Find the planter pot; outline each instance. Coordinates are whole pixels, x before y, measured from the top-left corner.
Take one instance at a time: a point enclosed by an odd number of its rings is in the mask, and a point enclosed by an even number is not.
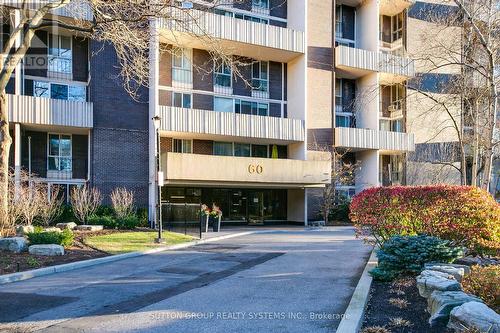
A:
[[[212,224],[213,232],[219,232],[220,227],[220,223],[221,217],[219,216],[213,217],[215,216],[211,216],[210,219]]]

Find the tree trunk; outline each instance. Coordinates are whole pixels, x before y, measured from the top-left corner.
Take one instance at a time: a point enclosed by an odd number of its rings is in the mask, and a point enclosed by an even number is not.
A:
[[[9,166],[9,154],[12,141],[9,131],[8,113],[5,90],[0,93],[0,234],[9,226],[8,209],[8,188]]]

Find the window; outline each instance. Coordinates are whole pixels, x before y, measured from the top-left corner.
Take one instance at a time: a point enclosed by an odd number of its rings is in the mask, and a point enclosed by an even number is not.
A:
[[[51,171],[72,172],[72,152],[71,148],[72,144],[70,135],[56,134],[49,134],[48,165],[48,170]]]
[[[393,42],[398,40],[402,38],[403,36],[403,13],[401,13],[397,15],[392,17],[392,40]]]
[[[72,62],[71,37],[49,34],[48,37],[48,71],[68,74],[72,74]]]
[[[268,62],[262,61],[257,61],[259,62],[254,62],[252,65],[252,89],[255,90],[264,92],[268,92]]]
[[[236,113],[247,114],[265,116],[269,115],[268,114],[269,105],[265,103],[260,103],[241,100],[235,100],[235,111]]]
[[[336,127],[351,127],[351,116],[343,115],[336,115]]]
[[[253,7],[257,7],[261,9],[269,9],[269,0],[252,0],[252,5]]]
[[[173,81],[181,83],[192,83],[192,79],[191,58],[192,58],[190,49],[175,49],[172,54],[172,77]]]
[[[234,16],[235,18],[258,23],[268,24],[270,22],[266,19],[265,19],[249,15],[239,14],[241,13],[235,13]]]
[[[41,97],[57,99],[86,102],[86,86],[69,86],[64,84],[52,83],[44,81],[33,81],[33,96],[37,97]]]
[[[286,159],[288,156],[288,147],[285,145],[269,145],[269,151],[268,155],[270,158],[277,159]]]
[[[214,97],[214,111],[225,112],[233,112],[233,99],[227,98],[218,97]]]
[[[68,100],[68,86],[59,84],[51,84],[51,98],[56,99]]]
[[[335,34],[336,38],[335,45],[342,45],[350,47],[355,47],[355,8],[348,6],[344,5],[336,6],[335,29]]]
[[[174,107],[191,108],[191,94],[173,92],[173,105]]]
[[[173,139],[173,152],[180,153],[192,153],[192,142],[191,140]]]
[[[231,87],[232,83],[232,77],[231,73],[232,73],[231,65],[221,61],[216,61],[215,63],[214,78],[214,85],[225,87]]]
[[[240,143],[234,143],[234,156],[249,157],[251,156],[251,153],[250,144]]]
[[[258,157],[267,158],[268,156],[268,146],[266,145],[252,145],[252,157]]]
[[[214,155],[225,156],[233,156],[233,144],[230,142],[214,142],[213,147],[213,153]]]
[[[335,100],[336,112],[342,112],[343,108],[342,89],[342,80],[338,79],[336,79],[335,86]]]

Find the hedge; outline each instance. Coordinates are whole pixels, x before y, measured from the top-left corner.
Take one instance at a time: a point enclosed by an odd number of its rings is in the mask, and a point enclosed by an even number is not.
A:
[[[380,245],[392,236],[399,235],[413,235],[426,234],[449,240],[455,245],[465,246],[474,253],[499,255],[500,249],[500,206],[489,193],[476,187],[443,185],[432,186],[411,186],[377,187],[364,190],[353,198],[350,207],[350,217],[356,228],[357,234],[367,239],[373,238]]]

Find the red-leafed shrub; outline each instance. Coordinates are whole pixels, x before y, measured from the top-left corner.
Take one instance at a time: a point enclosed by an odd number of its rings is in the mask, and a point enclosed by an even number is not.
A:
[[[354,197],[350,206],[350,217],[356,228],[359,235],[368,239],[372,236],[379,245],[394,235],[410,235],[425,234],[435,236],[452,241],[453,245],[460,245],[468,247],[471,251],[481,254],[498,254],[500,250],[500,206],[489,193],[476,187],[440,185],[432,186],[412,186],[378,187],[365,190]]]

